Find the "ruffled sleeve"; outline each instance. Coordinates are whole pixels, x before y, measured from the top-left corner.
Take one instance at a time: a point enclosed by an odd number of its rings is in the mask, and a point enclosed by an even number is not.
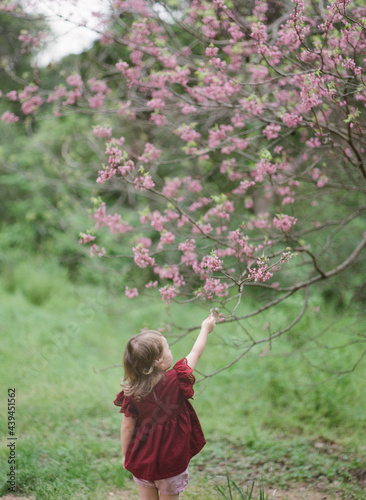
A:
[[[192,398],[194,394],[193,385],[196,379],[194,377],[192,368],[188,365],[186,357],[182,359],[175,364],[173,368],[176,372],[178,377],[179,385],[185,399]]]
[[[131,398],[127,396],[125,396],[123,391],[119,392],[121,393],[118,393],[114,402],[115,405],[121,407],[120,412],[125,414],[125,416],[130,417],[137,418],[139,414],[138,410],[135,404]]]

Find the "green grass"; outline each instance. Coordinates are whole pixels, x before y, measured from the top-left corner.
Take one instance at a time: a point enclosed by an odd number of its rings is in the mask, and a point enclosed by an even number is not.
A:
[[[129,474],[122,469],[119,436],[121,417],[113,404],[122,373],[120,368],[102,369],[120,363],[126,340],[145,326],[157,328],[167,322],[185,325],[200,324],[208,309],[189,305],[172,307],[169,313],[159,302],[146,298],[136,302],[96,287],[71,285],[56,264],[33,260],[21,262],[4,274],[0,290],[0,305],[2,398],[5,403],[7,388],[16,387],[16,478],[18,494],[32,495],[37,499],[106,499],[109,491],[123,489]],[[357,353],[358,345],[340,351],[301,350],[306,338],[321,330],[333,312],[325,309],[322,316],[307,315],[292,334],[266,352],[263,346],[255,350],[227,371],[197,385],[194,404],[209,443],[192,463],[193,483],[205,488],[187,494],[187,499],[215,500],[220,494],[215,488],[226,474],[226,469],[239,488],[261,477],[272,489],[289,487],[294,483],[320,483],[331,491],[335,483],[343,498],[361,500],[365,463],[366,402],[363,393],[366,368],[362,364],[356,372],[322,383],[327,376],[310,366],[307,361],[337,370],[351,363]],[[236,355],[242,341],[241,332],[234,324],[217,326],[198,367],[200,372],[207,373],[223,366]],[[343,317],[332,331],[321,338],[338,344],[346,341],[357,319]],[[0,426],[2,440],[0,469],[2,479],[9,471],[6,439],[8,435],[6,408],[2,403]],[[171,347],[176,361],[187,353],[195,337],[191,335]],[[271,323],[278,324],[298,306],[295,302],[271,314]],[[251,331],[262,333],[258,319],[246,322]],[[0,494],[6,494],[7,484],[2,481]],[[284,356],[280,353],[293,351],[294,355]]]

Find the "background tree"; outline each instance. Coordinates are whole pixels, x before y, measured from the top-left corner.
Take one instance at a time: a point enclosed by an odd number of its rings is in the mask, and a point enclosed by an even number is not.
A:
[[[47,84],[28,85],[19,100],[23,116],[35,116],[41,107],[53,106],[53,115],[60,118],[70,112],[92,115],[95,124],[90,141],[95,152],[104,156],[105,165],[98,171],[97,184],[109,186],[105,201],[122,207],[122,212],[110,213],[104,200],[95,199],[94,227],[80,236],[80,242],[90,245],[92,257],[124,257],[141,269],[139,285],[127,283],[126,294],[133,299],[146,288],[158,288],[163,302],[202,302],[209,304],[219,321],[236,322],[241,333],[238,356],[218,371],[225,369],[259,344],[271,344],[294,327],[308,310],[311,290],[322,291],[324,299],[335,298],[340,307],[353,307],[356,314],[364,296],[364,250],[366,239],[364,229],[365,195],[365,115],[366,89],[364,68],[366,9],[356,2],[336,0],[327,4],[296,0],[293,4],[256,1],[244,8],[239,3],[220,0],[209,2],[194,0],[185,8],[162,2],[131,1],[114,1],[107,18],[100,16],[99,68],[68,75],[64,84],[51,89]],[[132,252],[119,255],[95,238],[102,227],[108,228]],[[282,324],[272,324],[270,311],[297,296]],[[247,329],[247,318],[262,317],[263,331]],[[364,331],[351,332],[347,343],[364,343]],[[366,353],[362,348],[353,365],[344,369],[353,369]]]

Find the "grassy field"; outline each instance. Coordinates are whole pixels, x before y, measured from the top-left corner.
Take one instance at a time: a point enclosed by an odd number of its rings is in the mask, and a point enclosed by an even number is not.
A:
[[[7,478],[10,452],[6,402],[8,389],[15,388],[16,396],[15,428],[16,494],[39,499],[91,499],[134,498],[129,474],[122,469],[119,436],[121,417],[112,401],[118,391],[122,369],[110,366],[120,363],[126,340],[143,327],[159,328],[165,321],[182,324],[200,324],[207,313],[207,309],[190,306],[174,306],[169,312],[157,301],[144,298],[137,302],[98,287],[72,285],[56,264],[34,260],[22,262],[4,272],[0,288],[1,320],[1,445],[1,497],[8,493]],[[309,313],[289,336],[267,350],[254,351],[231,368],[206,382],[197,385],[194,406],[200,418],[208,443],[191,466],[192,485],[182,499],[213,500],[223,498],[214,486],[218,484],[227,489],[226,473],[243,489],[254,479],[258,485],[261,475],[269,491],[278,488],[282,492],[274,498],[309,498],[305,496],[284,497],[286,490],[303,491],[311,487],[316,500],[315,492],[326,492],[326,498],[365,500],[366,463],[365,459],[366,403],[364,396],[366,362],[353,373],[330,379],[307,362],[310,355],[312,363],[337,370],[350,366],[359,347],[355,345],[347,349],[304,351],[305,339],[324,327],[335,313],[322,307],[322,314]],[[235,325],[218,325],[198,366],[199,371],[205,373],[221,367],[240,349],[240,332]],[[344,316],[331,331],[324,333],[322,341],[332,340],[336,346],[347,341],[349,333],[357,328],[357,319]],[[187,354],[194,338],[194,333],[171,347],[176,361]],[[279,324],[296,306],[295,302],[272,314],[271,321]],[[262,327],[253,320],[247,323],[252,330]],[[298,355],[286,355],[296,349]]]

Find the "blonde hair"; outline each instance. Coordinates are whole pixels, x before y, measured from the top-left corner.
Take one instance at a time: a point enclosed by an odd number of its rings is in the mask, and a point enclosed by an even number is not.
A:
[[[139,400],[147,396],[162,377],[164,375],[164,371],[161,367],[158,362],[163,354],[163,344],[162,340],[163,336],[158,332],[153,330],[147,330],[133,337],[129,340],[125,349],[123,358],[124,374],[123,382],[121,385],[126,396],[130,396],[137,400]]]

